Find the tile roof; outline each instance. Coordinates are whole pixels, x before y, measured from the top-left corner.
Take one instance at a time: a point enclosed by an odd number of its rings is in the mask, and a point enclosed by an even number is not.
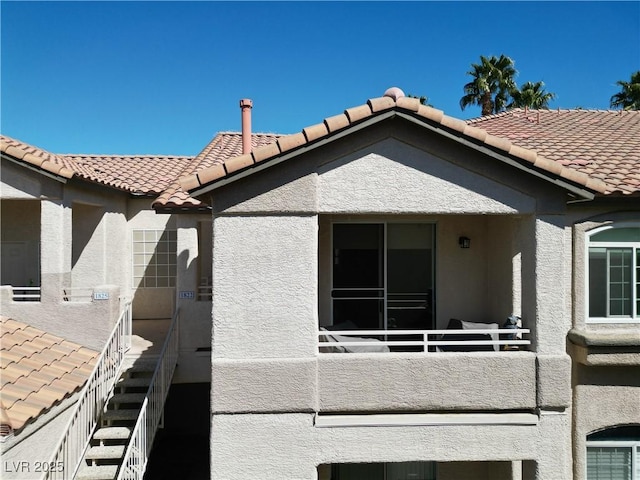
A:
[[[192,198],[180,186],[177,180],[180,176],[192,174],[199,169],[210,167],[242,153],[242,134],[238,132],[220,132],[213,139],[197,156],[169,156],[147,155],[129,156],[105,155],[54,154],[9,137],[0,135],[0,151],[16,159],[43,170],[67,179],[75,177],[135,194],[158,196],[153,205],[162,208],[200,208],[205,206],[199,200]],[[252,138],[252,147],[257,148],[267,145],[278,139],[281,135],[269,133],[253,133]]]
[[[224,163],[225,161],[242,153],[242,134],[238,132],[220,132],[213,139],[185,168],[180,175],[176,175],[173,182],[166,188],[153,204],[153,208],[171,208],[202,207],[203,203],[193,198],[183,189],[178,181],[178,177],[194,174],[196,171]],[[281,135],[269,133],[252,133],[251,140],[253,149],[268,145],[276,141]]]
[[[194,158],[189,156],[164,156],[150,155],[130,156],[102,155],[54,154],[9,137],[0,135],[0,151],[18,160],[45,171],[67,179],[75,177],[135,194],[150,195],[158,195],[171,184]]]
[[[132,193],[148,195],[157,195],[163,192],[185,169],[193,161],[193,157],[181,156],[160,156],[156,155],[140,156],[91,155],[64,155],[64,158],[72,161],[81,169],[86,172],[82,177],[88,180]]]
[[[273,160],[286,154],[293,154],[296,150],[332,136],[365,120],[390,112],[402,113],[418,119],[437,128],[514,159],[523,164],[554,177],[558,177],[573,184],[601,193],[607,192],[610,188],[602,179],[591,176],[587,173],[564,165],[537,152],[533,149],[521,146],[504,136],[496,136],[470,123],[444,115],[442,111],[420,104],[419,99],[406,97],[399,89],[390,89],[385,96],[368,100],[366,104],[347,109],[341,114],[327,118],[323,122],[305,128],[299,133],[278,138],[275,143],[255,149],[251,153],[230,158],[221,164],[216,164],[179,179],[180,184],[184,190],[191,192],[230,176],[240,171],[249,169],[261,162]]]
[[[17,431],[30,421],[79,390],[89,377],[97,360],[99,353],[4,316],[0,316],[0,416],[4,427],[2,431],[7,434],[10,429]]]
[[[7,136],[0,135],[0,152],[38,168],[49,173],[68,179],[76,174],[76,166],[70,161],[61,156],[56,155]]]
[[[468,120],[467,124],[480,128],[494,135],[506,138],[515,145],[535,151],[546,158],[606,183],[606,194],[615,195],[640,194],[640,111],[550,110],[531,110],[515,109],[500,114]]]

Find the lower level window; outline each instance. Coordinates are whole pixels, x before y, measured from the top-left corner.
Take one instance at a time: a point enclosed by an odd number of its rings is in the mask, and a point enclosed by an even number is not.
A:
[[[610,429],[592,434],[587,437],[587,480],[640,480],[640,426],[633,427],[622,427]]]

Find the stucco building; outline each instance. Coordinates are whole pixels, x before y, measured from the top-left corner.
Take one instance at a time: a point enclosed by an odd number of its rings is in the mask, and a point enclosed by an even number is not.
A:
[[[2,285],[2,313],[99,351],[117,318],[120,297],[133,296],[133,318],[168,318],[181,311],[179,355],[174,383],[210,383],[210,474],[212,479],[548,479],[640,478],[640,112],[615,111],[512,111],[462,122],[391,89],[383,95],[289,136],[250,134],[247,117],[243,134],[221,133],[194,158],[58,156],[4,137],[2,143]],[[15,293],[30,285],[39,286],[39,302],[18,302]],[[64,296],[90,286],[92,301],[70,303]],[[245,116],[251,102],[242,101]]]

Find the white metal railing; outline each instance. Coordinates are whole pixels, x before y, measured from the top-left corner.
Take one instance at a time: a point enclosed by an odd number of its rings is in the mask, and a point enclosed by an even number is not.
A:
[[[32,302],[39,302],[41,298],[41,287],[37,286],[24,287],[22,286],[12,286],[12,297],[13,301]]]
[[[63,289],[62,295],[63,301],[68,302],[90,302],[93,300],[93,296],[94,292],[93,288],[81,287],[75,287],[71,288],[67,288]]]
[[[107,399],[114,383],[118,377],[125,355],[131,344],[132,319],[131,300],[125,300],[124,308],[88,380],[79,395],[79,399],[68,423],[64,434],[57,446],[49,464],[55,466],[59,465],[63,468],[53,468],[46,472],[44,479],[73,479],[78,469],[93,432],[102,414]]]
[[[320,353],[348,353],[356,351],[363,351],[362,347],[371,347],[368,351],[375,352],[377,346],[382,351],[400,351],[404,348],[411,347],[423,352],[435,352],[451,350],[462,347],[466,351],[478,350],[482,347],[490,346],[492,350],[501,350],[520,349],[531,344],[530,340],[522,338],[530,333],[530,329],[477,329],[415,330],[318,330],[318,347]],[[456,336],[472,338],[465,338],[455,339]],[[392,339],[399,336],[405,339]],[[489,335],[490,339],[482,338]]]
[[[133,431],[118,474],[118,479],[135,480],[142,479],[147,466],[148,459],[156,432],[163,413],[164,405],[171,383],[178,357],[179,339],[179,309],[174,316],[161,351],[158,362],[142,405],[140,413]]]

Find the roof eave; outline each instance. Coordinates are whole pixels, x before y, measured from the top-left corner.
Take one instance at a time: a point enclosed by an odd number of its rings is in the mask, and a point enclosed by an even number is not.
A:
[[[9,155],[4,152],[1,152],[1,158],[21,167],[28,169],[49,178],[64,184],[67,183],[68,178],[54,173],[38,167],[29,163],[18,159]]]
[[[301,145],[301,146],[271,158],[255,164],[214,181],[206,185],[187,191],[193,197],[198,197],[229,184],[265,169],[283,162],[335,141],[348,135],[395,116],[397,112],[394,110],[389,110],[365,119],[360,122],[351,125],[341,130],[329,134],[315,141]]]
[[[195,188],[188,191],[192,197],[198,197],[265,169],[320,147],[375,124],[396,116],[419,125],[460,144],[535,176],[564,189],[574,195],[586,200],[592,200],[596,192],[582,186],[545,172],[516,159],[512,156],[503,154],[491,148],[485,144],[479,144],[467,138],[460,132],[446,128],[440,123],[430,121],[415,115],[411,111],[397,108],[384,111],[336,132],[331,133],[317,140],[258,163],[253,164],[239,171]]]
[[[533,168],[533,164],[529,164],[517,160],[511,156],[503,154],[489,147],[485,144],[481,144],[474,142],[463,136],[458,132],[447,129],[440,124],[433,124],[424,121],[420,118],[403,112],[397,112],[399,116],[439,134],[460,144],[468,147],[518,169],[526,172],[562,188],[577,196],[587,200],[592,200],[596,192],[580,186],[556,176],[550,175],[540,169]]]

